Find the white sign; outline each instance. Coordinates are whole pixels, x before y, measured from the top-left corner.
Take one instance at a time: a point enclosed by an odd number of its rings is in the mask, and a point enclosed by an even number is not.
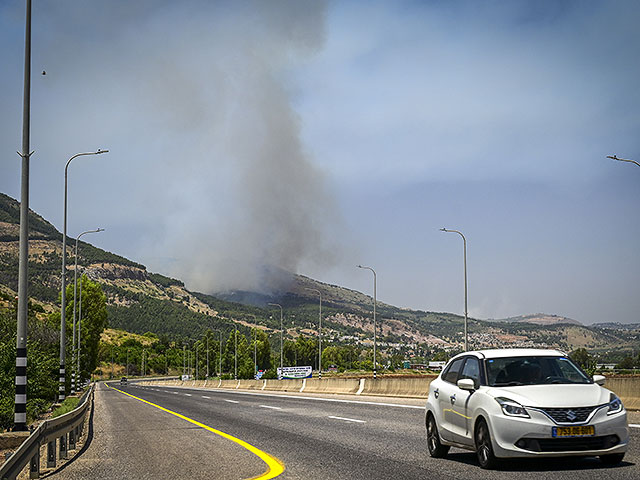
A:
[[[181,378],[182,381],[185,381],[190,380],[190,376],[188,375],[182,375]]]
[[[293,379],[312,378],[312,366],[297,366],[295,367],[289,367],[277,368],[278,379]]]

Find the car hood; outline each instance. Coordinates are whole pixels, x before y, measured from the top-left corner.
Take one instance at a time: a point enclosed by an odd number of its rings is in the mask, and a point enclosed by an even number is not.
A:
[[[505,397],[515,401],[524,406],[539,407],[551,407],[555,408],[568,407],[585,407],[605,404],[610,401],[610,391],[595,383],[593,384],[564,384],[542,385],[490,388],[490,394],[494,397]]]

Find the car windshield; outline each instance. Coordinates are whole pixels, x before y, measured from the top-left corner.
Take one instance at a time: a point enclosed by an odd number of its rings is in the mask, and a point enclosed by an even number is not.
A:
[[[509,386],[555,384],[587,384],[593,382],[584,372],[567,357],[560,357],[540,356],[538,357],[516,357],[494,358],[486,360],[488,382],[489,386]]]

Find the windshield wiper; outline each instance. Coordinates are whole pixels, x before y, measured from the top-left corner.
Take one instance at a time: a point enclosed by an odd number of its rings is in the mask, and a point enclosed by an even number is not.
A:
[[[518,386],[525,385],[521,382],[515,381],[510,381],[512,382],[508,382],[494,383],[493,386]]]

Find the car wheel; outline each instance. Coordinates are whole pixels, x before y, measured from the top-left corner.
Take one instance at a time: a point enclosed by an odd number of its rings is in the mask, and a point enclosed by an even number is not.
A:
[[[429,414],[427,418],[427,437],[428,449],[431,457],[438,458],[442,458],[446,456],[450,448],[449,446],[445,446],[441,444],[437,427],[435,419],[433,415]]]
[[[494,454],[489,429],[485,420],[480,420],[477,425],[475,431],[475,441],[477,458],[482,469],[491,469],[495,467],[497,463],[497,459]]]
[[[623,459],[625,454],[623,453],[619,453],[617,454],[601,455],[600,458],[601,462],[606,465],[616,465],[620,463]]]

